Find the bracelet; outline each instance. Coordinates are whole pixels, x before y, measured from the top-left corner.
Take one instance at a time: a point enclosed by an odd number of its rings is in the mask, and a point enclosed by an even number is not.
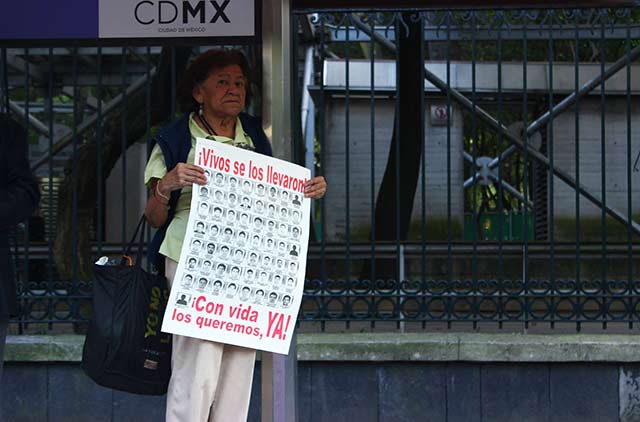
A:
[[[156,183],[156,194],[167,201],[167,203],[170,199],[170,198],[164,195],[160,192],[159,187],[161,179]]]

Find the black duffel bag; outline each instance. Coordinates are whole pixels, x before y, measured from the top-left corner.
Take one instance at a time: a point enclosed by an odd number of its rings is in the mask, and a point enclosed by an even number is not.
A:
[[[143,215],[126,252],[119,265],[105,265],[93,264],[93,284],[94,288],[93,305],[94,312],[84,344],[82,366],[87,375],[100,385],[111,388],[132,393],[151,395],[161,395],[166,393],[171,371],[171,335],[160,331],[169,293],[165,276],[151,274],[142,269],[141,261],[146,221]],[[138,248],[135,264],[131,259],[131,249],[138,237]]]

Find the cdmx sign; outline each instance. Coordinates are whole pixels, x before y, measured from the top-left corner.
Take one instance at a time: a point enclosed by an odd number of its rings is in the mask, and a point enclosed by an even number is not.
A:
[[[0,14],[0,40],[41,39],[51,40],[58,39],[136,38],[179,37],[205,36],[210,37],[252,37],[256,35],[255,26],[255,7],[257,0],[67,0],[61,1],[41,0],[3,2]]]
[[[205,23],[214,24],[219,21],[229,24],[233,23],[225,11],[229,5],[231,0],[225,0],[218,4],[218,1],[212,0],[207,1],[201,0],[195,3],[185,0],[178,4],[174,1],[162,0],[156,2],[149,0],[142,0],[135,5],[134,12],[135,21],[142,25],[152,25],[156,22],[161,25],[167,25],[175,23],[177,21],[186,24],[196,23],[205,24]]]
[[[255,36],[255,0],[99,0],[99,38],[206,36]]]

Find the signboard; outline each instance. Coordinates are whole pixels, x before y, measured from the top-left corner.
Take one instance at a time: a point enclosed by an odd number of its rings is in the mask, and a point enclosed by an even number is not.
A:
[[[446,105],[442,104],[436,105],[430,105],[430,121],[432,126],[446,126],[448,122],[448,109]]]
[[[30,0],[21,2],[13,1],[3,4],[0,16],[0,39],[66,39],[200,37],[248,37],[255,36],[255,0],[67,0],[60,2],[48,0]]]
[[[254,36],[254,0],[99,0],[99,38],[111,38],[172,37],[216,36],[220,37],[243,36]]]
[[[198,138],[196,146],[195,163],[205,169],[209,182],[205,186],[194,185],[188,226],[161,331],[273,352],[287,355],[303,293],[310,215],[310,200],[303,197],[304,183],[310,176],[310,170],[290,163],[209,140]]]

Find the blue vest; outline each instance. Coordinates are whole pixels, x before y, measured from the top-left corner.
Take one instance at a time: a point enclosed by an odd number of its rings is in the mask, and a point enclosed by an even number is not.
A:
[[[181,118],[163,127],[153,142],[160,146],[168,172],[174,169],[178,163],[187,161],[188,155],[191,148],[191,136],[189,128],[189,113],[185,113]],[[159,259],[159,250],[165,236],[167,228],[174,217],[178,200],[182,190],[173,190],[170,196],[168,216],[166,222],[158,229],[149,246],[148,255],[149,262],[157,269],[160,274],[164,274],[164,259]],[[245,132],[251,139],[256,152],[268,156],[272,156],[271,144],[266,136],[258,119],[244,112],[238,116]]]

